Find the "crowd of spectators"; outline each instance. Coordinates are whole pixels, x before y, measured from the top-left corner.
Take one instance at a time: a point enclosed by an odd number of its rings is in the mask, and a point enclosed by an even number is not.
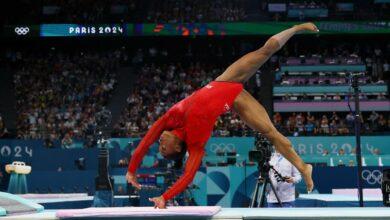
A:
[[[141,16],[140,10],[142,10],[143,6],[142,1],[138,0],[104,1],[100,0],[96,1],[89,0],[83,1],[73,1],[75,0],[67,1],[59,0],[54,2],[50,0],[43,4],[42,9],[42,17],[41,15],[42,22],[56,23],[60,23],[65,21],[75,23],[83,23],[106,22],[112,22],[119,23],[135,21]]]
[[[16,137],[25,139],[29,138],[38,139],[59,139],[63,147],[71,146],[75,139],[88,137],[95,130],[97,113],[103,110],[116,83],[116,71],[122,58],[127,57],[128,51],[122,50],[106,52],[63,52],[54,49],[37,54],[17,53],[7,55],[10,63],[14,63],[15,68],[14,81],[17,101],[16,108],[18,112]],[[138,50],[134,49],[130,59],[137,72],[137,82],[133,84],[133,89],[127,98],[127,105],[113,128],[112,134],[116,137],[142,137],[153,123],[174,104],[214,79],[218,74],[222,73],[229,63],[252,47],[241,42],[227,47],[211,43],[199,46],[194,41],[184,47],[180,46],[171,51],[169,47],[161,48],[157,46]],[[297,113],[292,116],[283,115],[283,119],[274,122],[286,135],[338,135],[351,134],[353,131],[345,116],[340,113],[340,119],[333,121],[333,115],[309,114]],[[214,131],[212,135],[218,137],[241,136],[253,136],[253,131],[245,126],[236,113],[232,112],[220,117],[216,122]],[[347,99],[347,94],[302,95],[298,96],[288,94],[284,96],[277,96],[274,101],[305,101],[309,100],[320,101],[339,101]],[[333,84],[334,79],[316,74],[315,77],[285,75],[279,82],[286,82],[290,85],[311,84]],[[383,49],[356,49],[357,57],[364,62],[369,70],[369,65],[366,58],[387,60],[389,56],[390,46]],[[388,114],[380,113],[375,123],[369,123],[366,119],[363,124],[365,133],[388,131]],[[270,63],[284,65],[285,57],[295,57],[302,52],[286,47],[278,54],[270,59]],[[387,100],[389,96],[383,93],[373,95],[361,93],[361,100]],[[331,57],[336,57],[337,52],[348,55],[347,51],[337,47],[333,51],[326,53]],[[366,83],[373,83],[372,70],[362,79]],[[388,69],[384,68],[378,72],[379,77],[387,74]],[[212,62],[205,61],[204,53],[213,57]],[[5,130],[0,119],[0,132]],[[343,78],[337,75],[336,80]],[[382,83],[379,79],[375,83]],[[224,62],[218,62],[218,58]]]
[[[6,23],[20,23],[25,24],[29,22],[34,23],[98,23],[113,22],[111,23],[138,22],[142,23],[149,22],[167,22],[171,23],[186,22],[219,22],[287,20],[316,20],[327,19],[332,20],[336,19],[363,20],[385,20],[389,18],[390,10],[389,3],[374,3],[373,1],[359,0],[352,2],[346,2],[315,0],[303,1],[286,1],[282,2],[273,0],[264,0],[260,1],[252,0],[245,1],[235,0],[215,0],[211,1],[203,0],[124,0],[120,1],[86,0],[82,1],[72,0],[43,0],[39,1],[18,1],[10,2],[10,6],[4,14],[0,15]],[[288,16],[290,10],[311,10],[326,10],[326,14],[320,13],[313,13],[308,16],[306,13],[300,12],[298,17],[294,17]],[[274,3],[285,6],[277,6],[278,10],[274,12],[269,5]]]
[[[281,101],[291,101],[295,102],[300,101],[298,102],[305,101],[317,101],[321,102],[328,101],[353,101],[354,97],[352,93],[350,94],[339,94],[337,93],[334,95],[325,94],[321,95],[306,95],[308,94],[297,95],[285,94],[284,96],[280,97],[274,97],[274,101],[276,102]],[[364,93],[360,93],[359,96],[359,100],[364,101],[385,101],[390,99],[386,93],[380,93],[377,95],[368,95]]]
[[[157,65],[152,64],[142,66],[139,71],[139,77],[133,90],[127,100],[127,106],[124,110],[118,122],[114,127],[113,136],[132,137],[138,137],[143,135],[157,118],[167,111],[172,105],[191,94],[192,92],[211,81],[224,70],[214,66],[207,67],[198,63],[194,63],[185,68],[181,64]],[[221,117],[216,123],[216,128],[212,136],[246,136],[250,135],[248,130],[235,113],[231,113]]]
[[[284,58],[281,62],[286,64],[287,65],[313,65],[324,64],[328,65],[339,64],[345,64],[349,65],[360,64],[362,63],[361,59],[355,54],[339,54],[336,56],[328,56],[330,55],[323,53],[325,54],[314,54],[307,57],[303,55],[299,57],[290,57]]]
[[[341,113],[333,112],[332,114],[326,113],[297,113],[287,113],[286,114],[276,113],[273,116],[273,122],[276,128],[284,134],[286,135],[301,136],[326,135],[349,135],[354,134],[354,115],[351,113]],[[366,134],[382,132],[390,132],[390,118],[386,112],[378,113],[374,111],[369,114],[361,114],[362,129],[361,130],[363,134]]]
[[[19,53],[18,58],[15,60],[17,68],[14,75],[17,116],[17,132],[16,137],[22,139],[29,139],[62,140],[63,145],[67,146],[71,144],[71,138],[78,139],[83,138],[94,133],[96,126],[96,122],[95,115],[104,108],[116,83],[116,72],[122,57],[122,52],[119,50],[107,52],[69,52],[59,51],[54,48],[49,52],[44,52],[42,56],[38,53]],[[53,145],[49,142],[49,146]]]
[[[338,76],[334,77],[330,75],[334,74],[332,72],[324,73],[323,72],[319,73],[323,76],[317,76],[313,74],[309,76],[307,71],[301,74],[306,76],[297,76],[298,74],[294,76],[283,75],[280,81],[280,85],[345,85],[350,83],[350,73],[341,72],[337,72]],[[364,73],[352,73],[359,75],[358,81],[360,85],[371,84],[385,84],[384,80],[380,78],[380,79],[373,80],[371,75],[367,76],[364,76]],[[382,73],[385,74],[387,73]]]
[[[81,1],[69,0],[71,1],[58,0],[52,1],[45,0],[36,2],[32,1],[14,2],[12,8],[25,12],[16,18],[9,16],[5,16],[6,23],[28,22],[57,23],[97,23],[112,22],[116,23],[135,22],[166,22],[170,23],[189,22],[227,22],[240,21],[244,20],[246,15],[242,1],[236,0],[217,0],[213,1],[201,0],[189,1],[191,0],[150,0],[146,1],[136,0],[112,1],[105,1],[99,0],[95,1],[89,0]]]
[[[312,19],[319,20],[388,20],[390,8],[388,2],[360,0],[348,1],[338,1],[310,0],[306,1],[298,0],[281,1],[275,0],[261,0],[261,10],[262,14],[267,14],[268,19],[271,19],[275,21],[302,20]],[[290,10],[297,12],[290,14]],[[367,10],[369,8],[372,10]]]
[[[371,83],[380,84],[384,84],[390,75],[390,43],[386,43],[382,45],[371,45],[363,42],[350,44],[346,43],[341,43],[337,45],[332,45],[332,47],[320,47],[316,49],[308,51],[305,49],[298,50],[299,46],[299,42],[297,42],[292,45],[290,44],[282,50],[281,56],[278,59],[281,66],[329,65],[365,65],[367,71],[359,73],[359,84],[366,84]],[[348,84],[350,75],[348,71],[330,72],[323,71],[315,72],[301,72],[297,71],[292,73],[284,72],[281,76],[277,78],[276,82],[281,85],[304,85],[319,84],[321,85]]]
[[[324,2],[320,1],[316,1],[313,0],[309,1],[300,1],[292,2],[288,3],[288,7],[290,8],[299,9],[307,9],[324,8],[328,8],[328,5]]]
[[[150,58],[170,59],[172,52],[167,50],[151,48],[147,50],[137,50],[132,62],[142,66],[138,72],[139,78],[134,89],[127,100],[128,104],[121,116],[119,123],[115,125],[114,134],[121,137],[138,137],[143,135],[157,118],[178,101],[184,98],[195,90],[213,79],[216,75],[221,73],[228,66],[226,62],[218,67],[210,65],[208,66],[201,62],[185,66],[179,61],[174,64],[151,64]],[[367,65],[367,72],[365,76],[360,78],[360,82],[365,84],[374,83],[384,84],[383,78],[378,78],[374,81],[372,77],[373,72],[370,66],[372,60],[382,58],[381,62],[387,60],[390,47],[371,47],[367,45],[354,45],[338,44],[337,47],[329,48],[325,47],[317,48],[316,54],[323,54],[324,59],[320,58],[321,62],[341,61],[328,64],[329,65],[348,63],[353,64],[359,63]],[[221,116],[217,121],[212,136],[253,136],[253,131],[244,125],[236,114],[234,112]],[[344,84],[348,83],[345,77],[337,75],[330,77],[326,74],[317,73],[312,76],[284,76],[277,82],[291,85],[310,84]],[[299,96],[287,94],[288,95],[275,98],[275,100],[290,101],[304,100],[323,101],[341,101],[349,98],[352,102],[354,97],[348,97],[348,94],[303,95]],[[290,45],[269,61],[285,65],[289,57],[298,57],[304,50],[296,50],[297,45]],[[236,50],[223,50],[217,46],[212,54],[217,54],[215,58],[229,56],[232,51],[237,51],[235,57],[239,54],[243,54],[244,43],[239,45]],[[345,121],[337,120],[338,128],[332,130],[331,134],[348,134],[352,131]],[[361,93],[360,98],[364,100],[385,100],[389,98],[384,93],[372,95]],[[189,60],[198,60],[195,51],[198,47],[189,47],[180,52]],[[299,57],[305,61],[298,65],[308,65],[313,55],[308,54],[305,58]],[[321,129],[313,129],[310,135],[321,135]],[[382,68],[377,74],[382,77],[386,74]],[[376,128],[372,132],[381,131]],[[347,129],[342,129],[345,123]],[[313,120],[314,128],[317,124]]]
[[[168,23],[198,22],[218,22],[222,21],[229,22],[240,21],[244,20],[246,15],[243,6],[243,2],[239,0],[218,0],[214,1],[200,0],[185,0],[181,1],[173,0],[155,0],[147,12],[146,20],[147,22]]]
[[[126,21],[132,21],[136,18],[138,9],[137,7],[138,3],[143,1],[135,0],[109,1],[97,0],[87,0],[83,1],[71,0],[43,0],[39,1],[18,1],[10,2],[10,10],[6,11],[4,17],[5,23],[24,23],[22,24],[31,23],[96,23],[113,22],[118,23]],[[19,16],[15,16],[16,13]]]

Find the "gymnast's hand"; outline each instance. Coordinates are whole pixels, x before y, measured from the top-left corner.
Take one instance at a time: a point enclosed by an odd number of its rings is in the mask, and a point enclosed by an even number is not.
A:
[[[127,182],[131,184],[134,187],[139,190],[141,189],[141,185],[138,182],[135,174],[130,172],[127,172],[126,174],[126,178]]]
[[[149,198],[149,201],[154,202],[154,206],[155,208],[164,209],[166,208],[166,204],[165,199],[161,196],[159,197]]]

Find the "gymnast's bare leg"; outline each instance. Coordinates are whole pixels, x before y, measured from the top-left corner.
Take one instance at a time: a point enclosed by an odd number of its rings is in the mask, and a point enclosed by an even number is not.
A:
[[[290,141],[277,130],[272,123],[266,111],[262,105],[253,97],[245,90],[239,94],[234,103],[234,108],[236,112],[240,115],[241,120],[243,120],[248,126],[264,135],[286,159],[290,161],[301,173],[306,183],[308,192],[311,192],[313,188],[312,171],[312,166],[304,163],[302,159],[297,155],[292,146]]]
[[[234,103],[234,109],[240,116],[240,117],[248,126],[264,135],[286,159],[288,159],[301,173],[306,183],[308,192],[311,192],[314,186],[312,178],[312,166],[304,163],[302,159],[297,154],[292,147],[291,142],[276,130],[264,108],[260,103],[245,90],[243,90],[236,99]],[[301,31],[307,31],[318,32],[317,27],[311,23],[306,23],[304,24],[298,25],[274,35],[259,49],[247,54],[238,60],[226,69],[224,73],[219,76],[216,81],[246,82],[257,70],[295,34]]]

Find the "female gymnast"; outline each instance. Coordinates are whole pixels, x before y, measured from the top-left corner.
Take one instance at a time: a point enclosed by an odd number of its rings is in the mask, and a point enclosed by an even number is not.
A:
[[[189,155],[185,167],[184,173],[163,195],[149,199],[158,208],[166,208],[166,202],[184,190],[192,181],[200,165],[205,152],[205,144],[210,137],[216,120],[220,115],[232,109],[237,112],[240,117],[248,126],[264,135],[275,147],[278,151],[298,169],[305,181],[309,193],[313,189],[312,166],[304,163],[294,150],[289,140],[280,133],[275,128],[263,106],[243,88],[243,83],[249,79],[257,70],[295,34],[304,31],[319,32],[318,28],[312,23],[304,23],[285,30],[269,38],[262,47],[245,55],[233,63],[216,79],[173,106],[162,116],[156,121],[144,137],[131,157],[126,178],[128,182],[138,189],[142,188],[136,178],[136,171],[148,149],[155,141],[160,140],[159,151],[165,158],[174,160],[183,158],[187,150]]]

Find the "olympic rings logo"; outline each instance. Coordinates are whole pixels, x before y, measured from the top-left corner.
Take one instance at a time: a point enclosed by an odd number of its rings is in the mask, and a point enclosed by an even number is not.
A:
[[[226,144],[224,143],[218,144],[214,143],[210,145],[210,151],[214,153],[221,152],[230,152],[235,151],[235,145],[230,143]]]
[[[372,170],[374,171],[367,170],[363,170],[362,172],[362,176],[363,180],[365,180],[368,184],[372,185],[377,184],[381,184],[383,175],[381,171],[379,170]]]
[[[16,27],[14,30],[17,35],[26,35],[30,31],[28,27]]]

